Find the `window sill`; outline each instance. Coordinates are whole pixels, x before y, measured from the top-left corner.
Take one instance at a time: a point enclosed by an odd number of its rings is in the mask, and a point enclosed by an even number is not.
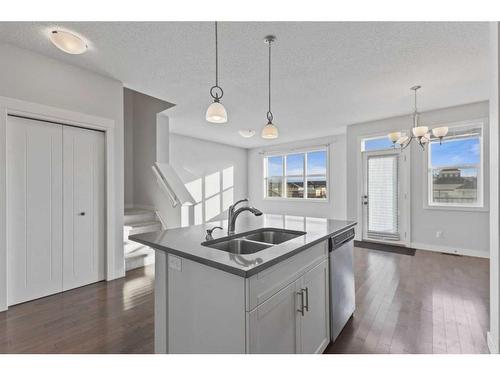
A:
[[[329,199],[328,198],[324,199],[317,199],[311,198],[307,199],[303,198],[272,198],[266,197],[262,200],[266,201],[287,202],[292,202],[309,203],[307,202],[316,203],[329,203]]]
[[[489,212],[489,207],[481,206],[457,206],[435,205],[431,205],[425,204],[423,208],[427,210],[431,210],[452,211],[475,212]]]

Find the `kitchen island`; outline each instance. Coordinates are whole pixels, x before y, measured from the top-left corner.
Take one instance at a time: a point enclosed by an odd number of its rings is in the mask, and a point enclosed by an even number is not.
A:
[[[217,221],[189,227],[131,236],[131,240],[150,246],[155,250],[155,353],[311,353],[322,352],[330,342],[329,319],[329,290],[328,239],[352,228],[356,222],[307,217],[266,214],[258,217],[242,216],[236,223],[235,234],[228,237],[226,231],[228,221]],[[205,240],[206,230],[220,225],[224,230],[213,231],[213,239]]]

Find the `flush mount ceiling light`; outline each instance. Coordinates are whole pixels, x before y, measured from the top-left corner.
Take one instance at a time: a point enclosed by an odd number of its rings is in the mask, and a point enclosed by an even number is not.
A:
[[[86,42],[80,37],[75,34],[68,31],[58,30],[51,30],[49,37],[51,41],[56,47],[65,52],[69,54],[82,54],[87,51],[88,47]]]
[[[271,111],[271,44],[276,41],[276,37],[272,35],[267,35],[264,40],[268,45],[269,54],[268,77],[268,94],[269,92],[268,100],[267,123],[262,130],[261,137],[265,139],[274,139],[278,138],[279,133],[277,127],[272,123],[273,119],[273,115]]]
[[[220,124],[227,123],[227,114],[226,110],[220,101],[223,95],[223,90],[218,84],[218,35],[217,22],[215,22],[215,85],[210,88],[210,94],[214,101],[208,108],[206,112],[206,120],[211,123]]]
[[[412,140],[415,139],[424,151],[425,149],[425,145],[431,141],[431,135],[428,127],[419,125],[419,113],[417,109],[417,92],[422,86],[417,85],[410,88],[414,93],[414,101],[413,124],[409,136],[400,132],[392,132],[387,135],[389,139],[393,144],[395,148],[398,145],[402,150],[409,146]],[[432,134],[434,137],[439,139],[440,144],[442,143],[442,139],[448,134],[448,127],[439,127],[432,129]]]
[[[248,129],[250,130],[240,130],[238,131],[241,136],[245,138],[250,138],[254,136],[256,132],[255,133],[255,130]]]

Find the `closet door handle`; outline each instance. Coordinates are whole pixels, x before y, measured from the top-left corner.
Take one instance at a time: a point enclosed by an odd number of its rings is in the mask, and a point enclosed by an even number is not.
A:
[[[296,293],[298,294],[296,295],[300,295],[301,299],[301,308],[296,310],[301,313],[302,316],[304,316],[304,289],[301,289],[301,291]]]
[[[85,216],[85,212],[81,212],[80,211],[79,216]]]
[[[305,311],[309,311],[309,302],[308,291],[308,287],[305,288],[301,290],[305,291],[305,305],[304,307]]]

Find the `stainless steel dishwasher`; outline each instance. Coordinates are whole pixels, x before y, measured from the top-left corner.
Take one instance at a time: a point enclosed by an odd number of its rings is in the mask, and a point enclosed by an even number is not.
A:
[[[353,251],[354,227],[335,236],[330,238],[329,245],[330,288],[330,325],[331,341],[334,342],[354,312],[355,308],[355,287],[353,263]]]

